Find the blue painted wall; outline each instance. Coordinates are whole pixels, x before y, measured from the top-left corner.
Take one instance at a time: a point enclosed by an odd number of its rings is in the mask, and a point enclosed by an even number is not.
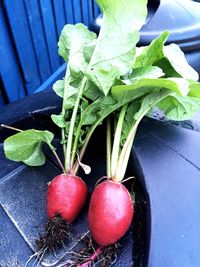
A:
[[[57,44],[60,33],[63,27],[67,23],[74,23],[82,22],[88,26],[92,21],[100,12],[94,0],[58,0],[54,1],[48,0],[5,0],[0,2],[0,106],[19,99],[34,92],[51,88],[52,84],[55,80],[63,75],[65,67],[57,52]]]

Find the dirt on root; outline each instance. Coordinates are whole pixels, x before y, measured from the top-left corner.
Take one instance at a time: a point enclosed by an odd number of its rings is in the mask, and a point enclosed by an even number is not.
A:
[[[70,238],[72,229],[71,224],[67,222],[62,218],[60,214],[56,214],[54,218],[48,220],[45,227],[45,234],[39,237],[36,241],[36,250],[39,251],[43,250],[50,251],[54,251],[56,250],[63,245],[66,240]]]

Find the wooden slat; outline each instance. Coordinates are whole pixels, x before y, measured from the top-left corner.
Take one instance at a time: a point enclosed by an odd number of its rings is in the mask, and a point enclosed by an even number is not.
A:
[[[0,74],[1,78],[4,89],[7,92],[3,92],[7,95],[8,101],[12,102],[19,99],[25,95],[25,92],[23,83],[18,64],[10,38],[8,29],[4,15],[3,10],[1,5],[0,8],[0,61]],[[3,105],[3,98],[1,94],[1,102]],[[3,88],[0,88],[0,90],[3,90]]]
[[[53,1],[45,0],[40,0],[40,6],[43,20],[46,37],[48,49],[50,60],[51,65],[52,69],[53,72],[57,70],[59,67],[61,63],[60,59],[58,55],[57,41],[58,41],[57,37],[55,21],[53,13],[52,5],[51,2]]]
[[[27,1],[24,1],[30,26],[33,43],[35,50],[39,72],[41,79],[42,83],[43,82],[52,74],[51,67],[48,52],[44,29],[43,30],[43,25],[39,10],[39,5],[37,1],[29,0],[25,0]]]
[[[39,92],[44,90],[51,89],[53,84],[59,79],[62,79],[64,77],[66,69],[66,63],[65,63],[59,67],[57,71],[52,74],[40,87],[39,86],[35,92]]]
[[[65,10],[66,20],[67,18],[66,23],[69,24],[73,24],[75,23],[74,19],[73,4],[73,0],[64,0]]]
[[[9,22],[17,51],[22,71],[24,76],[25,84],[28,94],[32,93],[38,86],[41,82],[38,70],[37,63],[33,46],[30,32],[25,10],[24,4],[22,0],[13,1],[9,0],[4,0],[3,4],[4,3],[9,21]]]
[[[81,6],[81,1],[79,0],[73,0],[73,5],[74,17],[74,21],[75,19],[74,23],[78,23],[82,22]]]

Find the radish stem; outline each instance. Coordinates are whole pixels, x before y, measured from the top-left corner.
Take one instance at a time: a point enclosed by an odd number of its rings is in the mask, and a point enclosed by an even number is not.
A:
[[[107,118],[107,127],[106,142],[106,146],[107,158],[107,162],[106,166],[107,170],[107,177],[110,178],[111,178],[111,123],[110,118]]]
[[[137,127],[139,123],[143,117],[145,115],[142,115],[140,119],[135,122],[130,131],[126,141],[123,147],[120,155],[118,164],[114,177],[113,177],[115,181],[119,181],[123,180],[126,170],[128,163],[129,158],[131,150],[135,135],[137,128]]]
[[[122,129],[123,124],[125,115],[127,108],[128,105],[127,104],[123,106],[122,107],[119,116],[119,118],[116,127],[114,139],[112,152],[111,161],[111,175],[113,176],[115,173],[116,169],[118,165],[118,161],[120,146],[120,141]]]
[[[66,149],[65,160],[65,168],[67,172],[70,172],[70,166],[74,167],[73,166],[73,162],[71,160],[71,154],[72,152],[72,158],[74,159],[76,151],[73,151],[71,152],[73,139],[74,129],[76,120],[76,116],[78,111],[79,104],[82,96],[87,79],[87,77],[84,77],[79,91],[78,94],[75,105],[73,111],[72,115],[69,129],[67,145]]]
[[[62,114],[63,118],[65,115],[65,111],[66,113],[65,109],[64,104],[66,97],[68,85],[67,81],[67,77],[69,74],[69,70],[67,67],[66,72],[64,80],[64,90],[63,99],[62,110]],[[63,145],[63,150],[64,156],[66,151],[65,134],[65,128],[61,128],[61,134]]]
[[[22,132],[23,130],[10,126],[3,124],[1,124],[1,127],[4,128],[10,129],[15,131]]]
[[[66,174],[65,168],[64,167],[58,155],[55,150],[55,149],[50,147],[51,149],[51,150],[56,158],[57,161],[62,170],[62,172]]]
[[[163,96],[157,99],[150,104],[145,108],[142,109],[138,111],[139,112],[135,114],[136,118],[130,130],[127,138],[124,144],[120,154],[118,164],[114,175],[113,180],[118,181],[118,182],[123,180],[127,167],[131,150],[132,146],[138,126],[142,119],[152,108],[156,103],[160,101],[166,97],[170,94],[170,92],[166,92]]]
[[[91,266],[91,264],[99,255],[102,251],[102,247],[99,247],[89,258],[87,261],[81,264],[77,265],[77,267],[86,267]]]

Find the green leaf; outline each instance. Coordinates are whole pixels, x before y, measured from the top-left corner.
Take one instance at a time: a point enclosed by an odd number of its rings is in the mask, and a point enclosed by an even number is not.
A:
[[[149,46],[137,48],[136,53],[136,60],[134,64],[134,68],[143,67],[151,65],[156,65],[162,68],[167,77],[182,77],[189,80],[193,80],[198,81],[198,73],[188,64],[184,54],[181,50],[178,45],[172,44],[165,46],[164,45],[168,37],[169,33],[165,30],[160,36],[153,40]]]
[[[158,103],[158,108],[162,110],[167,118],[177,121],[185,120],[191,118],[197,112],[200,110],[200,99],[198,98],[186,96],[184,97],[176,94],[172,94],[174,95],[169,96],[165,99]]]
[[[89,99],[93,101],[94,101],[100,97],[104,95],[103,94],[98,88],[92,81],[88,80],[85,87],[84,92],[84,96]]]
[[[137,48],[136,53],[136,60],[134,64],[134,68],[145,67],[152,65],[157,61],[162,58],[163,58],[163,48],[166,41],[169,35],[169,33],[168,31],[164,31],[163,33],[152,41],[149,46]]]
[[[68,61],[68,65],[70,62],[70,68],[77,72],[79,71],[84,72],[88,65],[85,59],[83,51],[85,45],[86,46],[87,45],[95,39],[96,39],[96,34],[90,31],[89,31],[87,27],[80,23],[79,24],[73,25],[67,24],[69,25],[64,26],[64,27],[61,33],[58,44],[59,50],[58,49],[59,55],[60,55],[66,60],[64,61]]]
[[[59,127],[61,128],[65,128],[66,126],[65,117],[64,119],[63,115],[58,115],[52,114],[51,117],[52,121]]]
[[[42,150],[42,143],[44,143],[48,144],[51,149],[55,149],[54,148],[51,144],[52,141],[54,137],[53,133],[52,133],[48,131],[39,131],[33,129],[20,132],[14,135],[7,138],[4,142],[4,151],[7,158],[11,160],[19,162],[23,162],[28,165],[31,166],[40,166],[44,164],[45,162],[45,157]]]
[[[171,94],[173,93],[167,90],[163,89],[159,92],[154,92],[147,95],[142,99],[142,103],[139,111],[134,115],[135,121],[139,120],[146,115],[149,111],[153,109],[157,104],[158,103],[167,97]]]
[[[189,91],[188,95],[192,97],[200,98],[200,83],[198,82],[194,82],[190,83],[189,87],[190,91]]]
[[[63,98],[64,92],[64,80],[60,80],[56,81],[53,85],[53,89],[57,95]]]
[[[106,96],[103,96],[99,98],[90,105],[88,107],[84,112],[83,114],[83,118],[82,125],[93,125],[97,121],[100,119],[100,124],[101,122],[101,118],[108,115],[111,109],[112,110],[116,103],[116,101],[110,96],[104,97]]]
[[[97,41],[96,46],[91,59],[89,67],[86,73],[87,77],[96,84],[97,87],[101,89],[104,94],[107,95],[115,80],[119,78],[121,75],[125,75],[130,69],[134,61],[135,50],[135,46],[139,39],[139,35],[138,31],[145,22],[147,11],[146,5],[147,1],[145,0],[138,1],[128,0],[126,2],[113,0],[98,0],[97,2],[103,13],[103,22]]]
[[[118,101],[122,101],[125,103],[129,102],[129,99],[134,98],[147,93],[156,91],[162,88],[168,89],[181,95],[186,95],[189,91],[189,82],[181,78],[170,78],[164,79],[166,78],[153,79],[149,79],[145,78],[145,79],[138,80],[134,83],[131,85],[125,85],[117,86],[113,87],[111,91],[114,98]]]
[[[79,89],[78,87],[74,87],[70,85],[68,85],[67,90],[65,92],[65,96],[63,100],[63,105],[65,110],[72,109],[74,107],[76,100]]]
[[[120,145],[123,146],[133,125],[135,121],[134,115],[139,111],[141,105],[140,101],[136,100],[134,102],[133,100],[129,106],[128,105],[127,111],[125,116],[123,125],[122,130],[120,141]]]
[[[137,80],[140,80],[146,78],[157,78],[161,77],[165,75],[165,73],[163,73],[162,69],[156,66],[145,66],[147,67],[142,67],[134,69],[133,72],[125,77],[122,78],[122,82],[128,85],[132,84],[133,83]]]
[[[68,63],[67,72],[64,81],[62,85],[64,89],[63,90],[63,108],[66,110],[71,109],[74,107],[78,92],[79,92],[84,74],[88,66],[88,59],[85,58],[85,55],[89,56],[89,54],[92,54],[94,47],[94,42],[96,38],[96,34],[88,30],[87,27],[82,24],[77,24],[75,25],[66,25],[63,29],[58,43],[59,49],[59,53]],[[61,88],[61,83],[60,82],[55,88]]]
[[[169,44],[171,45],[165,46],[163,48],[163,54],[165,58],[169,61],[171,65],[177,73],[179,73],[181,76],[182,77],[189,80],[193,80],[197,81],[199,77],[198,74],[188,63],[183,52],[181,50],[178,45],[174,44]]]

